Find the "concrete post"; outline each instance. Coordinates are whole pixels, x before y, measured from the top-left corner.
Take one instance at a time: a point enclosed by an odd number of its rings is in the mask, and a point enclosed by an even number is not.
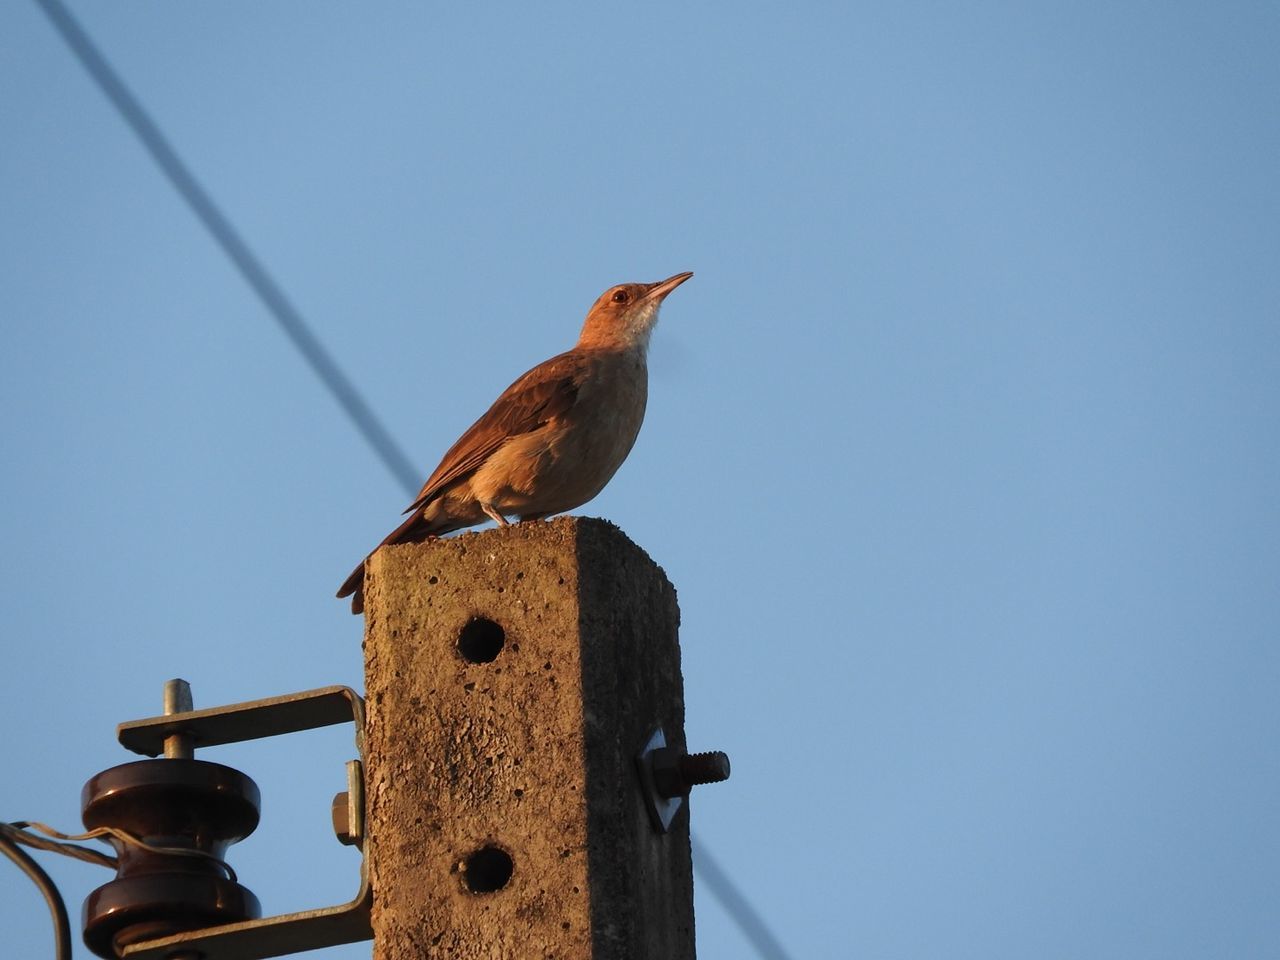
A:
[[[654,831],[643,797],[634,759],[655,727],[664,727],[670,744],[685,748],[675,590],[657,565],[615,526],[594,519],[559,518],[378,551],[366,579],[367,856],[374,893],[375,960],[554,958],[565,960],[692,960],[694,953],[691,860],[686,803],[667,834]]]

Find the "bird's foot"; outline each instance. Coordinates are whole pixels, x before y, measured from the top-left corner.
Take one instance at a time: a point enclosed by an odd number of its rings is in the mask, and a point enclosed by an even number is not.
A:
[[[481,507],[484,513],[492,519],[501,527],[509,526],[509,522],[496,507],[488,503],[481,503]]]

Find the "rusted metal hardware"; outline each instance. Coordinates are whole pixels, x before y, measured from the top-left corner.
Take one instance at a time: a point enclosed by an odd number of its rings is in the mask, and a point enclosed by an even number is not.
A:
[[[668,798],[687,796],[694,785],[707,784],[726,781],[730,775],[729,757],[722,751],[713,751],[689,755],[683,754],[671,747],[662,747],[650,754],[654,784],[659,793]]]
[[[118,740],[131,751],[154,757],[164,752],[166,759],[134,762],[101,773],[89,781],[84,792],[85,824],[118,826],[151,845],[151,852],[129,843],[119,845],[121,867],[117,880],[93,893],[85,905],[86,942],[99,956],[135,960],[256,960],[372,938],[370,916],[372,893],[362,861],[359,889],[353,901],[335,906],[264,918],[252,893],[239,885],[221,861],[226,846],[248,834],[257,825],[258,793],[253,781],[231,768],[190,758],[194,748],[265,738],[353,720],[357,750],[363,757],[364,715],[362,698],[347,686],[337,686],[201,710],[192,710],[189,687],[183,680],[166,683],[165,715],[119,724]],[[363,767],[359,759],[347,763],[347,786],[339,814],[335,797],[335,827],[342,842],[363,847]],[[188,857],[173,849],[186,846],[199,852]]]
[[[117,728],[118,742],[133,752],[153,757],[163,753],[165,738],[177,733],[192,736],[194,746],[201,748],[276,736],[352,721],[356,722],[356,746],[362,757],[364,748],[364,702],[355,691],[345,686],[336,685],[292,694],[122,723]]]
[[[346,904],[230,924],[137,943],[126,947],[120,955],[121,960],[185,960],[189,957],[201,960],[257,960],[372,939],[372,931],[369,919],[373,897],[367,878],[362,869],[359,891],[354,899]]]
[[[363,765],[360,760],[352,760],[347,763],[348,789],[335,795],[331,810],[332,820],[336,836],[343,845],[355,845],[362,846],[364,838],[364,808]]]
[[[730,777],[730,762],[726,753],[719,751],[689,754],[667,745],[665,733],[660,727],[650,737],[637,757],[637,764],[647,808],[656,830],[667,833],[677,812],[694,785],[722,782]]]

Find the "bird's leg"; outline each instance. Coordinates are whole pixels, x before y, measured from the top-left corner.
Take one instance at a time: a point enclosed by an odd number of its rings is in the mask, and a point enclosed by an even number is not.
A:
[[[492,519],[500,526],[506,526],[510,524],[507,520],[492,504],[481,501],[480,505],[484,513]]]

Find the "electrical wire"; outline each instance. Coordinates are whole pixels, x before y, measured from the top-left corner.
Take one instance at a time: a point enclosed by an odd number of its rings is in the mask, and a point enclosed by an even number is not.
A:
[[[0,852],[13,861],[35,884],[45,899],[51,912],[55,937],[55,960],[71,960],[71,930],[65,904],[56,886],[46,872],[4,832],[0,832]]]
[[[411,498],[418,489],[419,473],[360,394],[208,194],[185,165],[161,131],[60,0],[37,0],[66,43],[152,156],[159,167],[257,293],[296,348],[340,404],[380,460]],[[694,838],[695,868],[763,960],[790,960],[788,955],[751,903],[700,842]]]
[[[98,49],[61,0],[36,0],[70,49],[142,143],[171,184],[177,190],[267,308],[283,332],[327,388],[380,459],[411,498],[418,486],[419,472],[278,285],[179,156],[154,121]]]
[[[705,882],[708,888],[729,914],[759,956],[765,960],[791,960],[790,955],[769,928],[762,917],[712,855],[707,847],[691,834],[691,842],[695,869]]]
[[[114,870],[117,866],[117,858],[97,850],[78,846],[70,843],[63,843],[35,835],[24,830],[25,822],[20,821],[10,824],[0,823],[0,834],[15,842],[37,849],[60,854]]]
[[[238,882],[238,877],[229,863],[203,850],[152,844],[122,829],[106,826],[95,828],[82,834],[68,835],[40,822],[16,821],[0,827],[14,841],[115,868],[117,859],[75,845],[69,841],[82,841],[110,837],[122,843],[156,855],[188,857],[210,861],[220,867],[232,882]],[[28,828],[36,830],[63,843],[52,842],[27,832]]]
[[[76,845],[75,841],[85,841],[109,836],[123,844],[127,844],[154,854],[196,857],[212,861],[225,871],[232,883],[238,881],[235,872],[226,862],[204,851],[151,844],[125,830],[109,827],[101,827],[76,835],[65,834],[43,823],[31,821],[15,821],[11,823],[0,822],[0,851],[15,863],[37,886],[45,898],[51,912],[55,934],[55,960],[71,960],[71,932],[64,901],[52,879],[18,844],[72,857],[114,870],[118,867],[118,859],[98,851]],[[40,836],[30,830],[35,830],[47,836]]]

